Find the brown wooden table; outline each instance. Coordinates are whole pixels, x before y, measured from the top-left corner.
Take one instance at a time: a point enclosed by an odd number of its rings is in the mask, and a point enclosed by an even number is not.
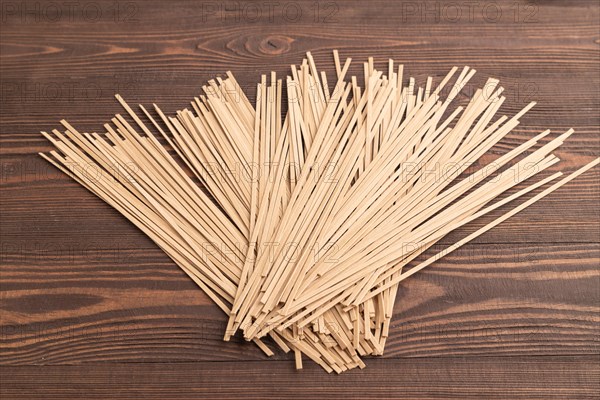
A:
[[[255,347],[236,337],[230,344],[221,341],[226,317],[153,243],[115,211],[35,155],[50,148],[38,131],[58,128],[62,117],[83,130],[100,131],[102,123],[121,110],[112,95],[118,92],[131,102],[159,102],[168,113],[184,107],[205,81],[231,69],[253,100],[259,73],[274,70],[283,75],[310,50],[321,67],[333,68],[332,48],[361,62],[371,55],[382,69],[388,57],[405,64],[406,71],[423,84],[428,73],[439,79],[452,65],[476,67],[478,74],[460,96],[463,100],[490,75],[499,78],[506,89],[505,114],[514,113],[533,98],[539,102],[517,129],[492,152],[498,154],[547,128],[560,133],[573,126],[577,133],[558,152],[563,170],[572,170],[599,156],[600,21],[597,1],[490,2],[388,1],[255,2],[127,1],[52,2],[3,0],[1,32],[1,338],[1,398],[55,399],[154,398],[402,398],[465,397],[492,398],[596,398],[600,397],[599,264],[599,170],[594,170],[400,285],[393,326],[384,357],[366,359],[367,369],[330,376],[308,360],[303,371],[294,370],[292,357],[278,352],[270,361]],[[490,219],[472,224],[442,241],[452,243]]]

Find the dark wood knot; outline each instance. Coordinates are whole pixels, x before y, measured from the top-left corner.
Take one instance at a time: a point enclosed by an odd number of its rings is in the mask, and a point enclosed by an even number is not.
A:
[[[278,55],[286,53],[290,51],[293,39],[289,37],[277,35],[265,37],[260,43],[259,48],[262,53],[270,55]]]

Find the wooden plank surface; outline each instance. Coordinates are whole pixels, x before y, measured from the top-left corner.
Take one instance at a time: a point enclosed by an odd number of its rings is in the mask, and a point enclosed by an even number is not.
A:
[[[513,357],[481,357],[476,359],[459,357],[416,359],[412,360],[386,359],[373,360],[367,369],[351,371],[341,375],[325,375],[317,365],[306,365],[301,374],[295,372],[291,363],[279,361],[266,362],[201,362],[169,364],[106,364],[71,366],[36,366],[0,367],[1,372],[11,372],[11,377],[0,390],[3,399],[26,395],[32,399],[61,399],[73,397],[77,393],[85,393],[85,399],[163,399],[167,398],[196,399],[212,399],[221,398],[262,400],[266,398],[321,399],[340,399],[340,393],[349,393],[351,397],[366,399],[408,398],[413,399],[457,398],[466,399],[532,399],[597,398],[600,378],[595,357],[531,357],[525,360]],[[70,382],[68,387],[61,383],[66,379]],[[33,387],[30,381],[37,381]]]
[[[4,364],[75,363],[98,361],[147,362],[176,362],[196,360],[266,360],[261,351],[238,338],[231,343],[222,342],[225,319],[219,309],[158,249],[105,249],[76,247],[62,253],[52,253],[37,249],[25,256],[16,253],[6,254],[3,276],[3,360]],[[397,300],[390,338],[387,344],[385,357],[413,357],[479,355],[522,355],[591,354],[599,351],[597,320],[594,310],[597,305],[597,260],[600,256],[600,245],[564,244],[540,247],[536,244],[498,244],[467,246],[438,262],[436,267],[403,282]],[[278,351],[276,359],[292,359]]]
[[[237,337],[230,344],[220,341],[226,318],[156,246],[116,212],[41,160],[35,152],[51,149],[38,132],[55,128],[62,117],[84,130],[100,130],[102,123],[120,110],[112,95],[119,93],[131,102],[158,103],[169,113],[186,106],[205,81],[231,69],[254,101],[254,84],[261,73],[272,70],[284,74],[310,49],[320,67],[332,68],[331,49],[360,62],[372,55],[381,67],[388,57],[405,64],[405,71],[423,84],[429,73],[437,80],[453,65],[475,67],[479,73],[458,97],[463,103],[488,76],[498,77],[506,89],[505,114],[513,113],[533,99],[539,103],[492,153],[498,154],[547,127],[557,134],[571,127],[577,132],[558,154],[563,170],[572,170],[600,155],[600,8],[595,1],[524,2],[357,1],[281,2],[98,1],[74,4],[27,1],[1,1],[0,124],[0,329],[1,398],[241,398],[289,397],[404,398],[463,397],[528,398],[593,398],[598,396],[600,341],[600,173],[593,171],[400,285],[391,335],[383,358],[366,360],[367,369],[333,377],[307,362],[304,371],[294,372],[291,357],[278,352],[272,361]],[[443,239],[450,244],[485,223],[484,219]]]

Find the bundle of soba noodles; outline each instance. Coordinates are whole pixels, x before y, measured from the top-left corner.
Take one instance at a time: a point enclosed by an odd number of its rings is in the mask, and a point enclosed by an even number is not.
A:
[[[231,73],[209,82],[187,108],[170,117],[157,106],[136,113],[120,96],[116,95],[127,114],[115,116],[102,134],[80,132],[63,120],[65,130],[42,134],[57,148],[42,156],[120,212],[160,246],[184,272],[224,311],[228,319],[225,341],[238,331],[269,355],[274,354],[262,339],[267,336],[285,352],[293,350],[297,369],[302,367],[302,354],[331,372],[365,366],[360,356],[382,354],[389,331],[395,297],[400,282],[532,204],[599,163],[598,159],[565,177],[547,170],[560,160],[552,153],[573,133],[572,129],[550,140],[550,131],[542,132],[479,168],[472,167],[493,147],[517,126],[534,102],[513,116],[496,116],[505,99],[498,80],[490,78],[465,107],[452,108],[452,102],[476,72],[469,68],[453,69],[437,83],[430,76],[423,87],[417,87],[414,78],[404,79],[403,67],[390,60],[385,71],[376,69],[371,58],[364,65],[364,85],[359,87],[357,77],[346,78],[351,59],[342,64],[334,50],[335,74],[318,71],[310,52],[299,67],[293,66],[285,82],[272,73],[257,85],[256,103],[252,105]],[[417,264],[416,258],[449,233],[503,206],[510,210],[444,250]]]

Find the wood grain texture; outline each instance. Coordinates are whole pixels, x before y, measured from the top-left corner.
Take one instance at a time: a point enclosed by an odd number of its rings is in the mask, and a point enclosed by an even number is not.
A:
[[[360,62],[372,55],[381,67],[389,57],[405,64],[405,71],[423,84],[428,74],[439,80],[453,65],[475,67],[479,73],[457,98],[464,103],[489,75],[500,79],[508,99],[500,111],[510,115],[534,99],[539,104],[522,120],[522,124],[485,158],[486,162],[547,127],[558,133],[572,127],[577,131],[558,153],[563,170],[573,170],[600,155],[600,7],[595,1],[502,1],[471,3],[432,1],[300,1],[276,3],[219,1],[97,1],[67,7],[62,2],[1,1],[0,76],[0,366],[2,399],[19,398],[325,398],[598,398],[600,378],[600,173],[592,171],[400,285],[395,315],[384,358],[366,359],[367,369],[331,377],[307,361],[304,371],[294,372],[292,358],[278,351],[272,361],[238,337],[228,344],[221,341],[226,318],[154,244],[116,212],[35,155],[50,148],[38,131],[56,128],[63,117],[82,130],[100,130],[102,123],[121,110],[112,95],[119,93],[132,103],[158,103],[169,113],[186,106],[205,81],[231,69],[253,102],[258,74],[272,70],[284,74],[310,50],[319,66],[333,68],[331,49]],[[432,252],[452,243],[501,213],[503,209],[444,238]],[[358,63],[351,72],[361,76]]]
[[[279,361],[269,362],[201,362],[170,364],[167,368],[162,364],[106,364],[74,366],[36,366],[0,367],[1,372],[11,371],[11,378],[0,390],[3,399],[11,399],[25,395],[32,399],[62,399],[74,397],[73,393],[85,393],[86,399],[103,399],[117,397],[121,399],[250,399],[281,398],[304,399],[308,398],[339,399],[339,394],[351,390],[351,397],[363,399],[434,399],[438,398],[501,399],[561,399],[568,398],[597,399],[600,378],[594,357],[479,357],[433,358],[410,360],[374,360],[366,370],[354,370],[338,376],[324,375],[316,365],[306,365],[301,372],[295,371],[291,363]]]
[[[2,357],[4,363],[60,364],[98,361],[145,362],[178,362],[196,360],[266,360],[259,350],[237,338],[231,344],[222,341],[225,320],[222,314],[200,290],[158,249],[101,249],[90,247],[86,250],[75,244],[73,248],[58,252],[47,249],[31,249],[29,253],[8,252],[4,254]],[[428,271],[403,282],[395,306],[395,315],[385,353],[386,358],[474,355],[524,355],[589,354],[598,352],[597,284],[598,276],[596,260],[600,257],[600,246],[596,244],[524,245],[501,244],[497,245],[469,245],[443,259]],[[288,359],[292,357],[278,352],[276,358]]]

